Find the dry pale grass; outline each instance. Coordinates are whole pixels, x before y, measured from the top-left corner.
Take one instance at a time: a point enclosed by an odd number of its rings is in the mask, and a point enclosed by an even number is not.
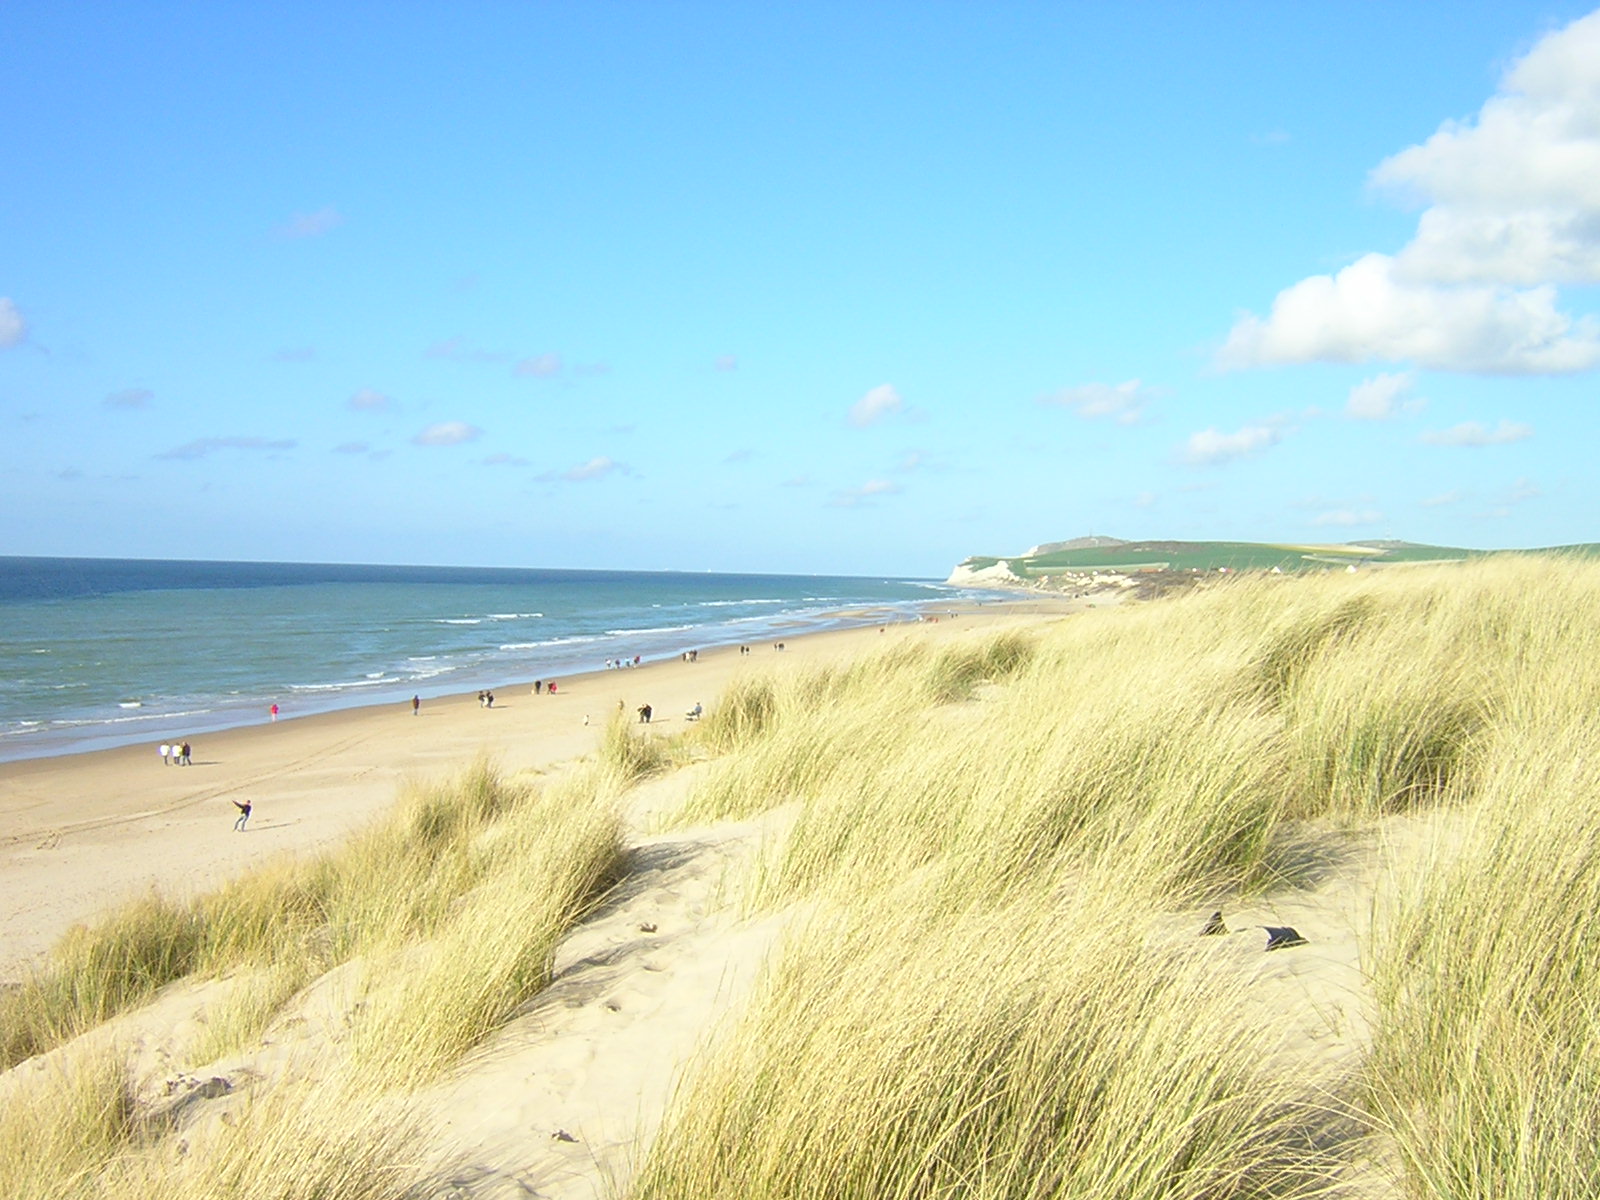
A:
[[[1503,743],[1489,759],[1470,833],[1457,857],[1409,879],[1406,901],[1381,929],[1373,959],[1382,1016],[1368,1080],[1375,1118],[1392,1131],[1417,1195],[1432,1197],[1574,1198],[1600,1195],[1600,813],[1593,764],[1600,760],[1600,734],[1589,719],[1549,727],[1547,741]]]
[[[94,926],[73,929],[35,976],[0,996],[0,1064],[9,1065],[55,1046],[150,998],[160,987],[194,973],[219,974],[242,967],[273,966],[304,981],[355,955],[427,935],[461,895],[481,881],[481,864],[472,847],[481,832],[521,795],[480,762],[452,782],[410,788],[392,819],[373,827],[336,852],[307,862],[278,864],[244,876],[192,902],[155,895],[113,913]]]
[[[552,958],[561,938],[616,879],[621,866],[621,825],[615,803],[595,803],[599,789],[612,801],[626,782],[603,766],[571,778],[519,806],[489,853],[493,863],[479,886],[462,900],[421,951],[404,951],[368,965],[368,998],[355,1032],[355,1055],[392,1084],[419,1084],[433,1079],[549,983]]]
[[[419,1162],[402,1094],[445,1070],[545,985],[558,940],[615,880],[622,855],[617,800],[625,781],[611,765],[597,765],[545,790],[510,785],[482,762],[449,784],[413,788],[391,821],[357,837],[339,853],[307,863],[275,865],[186,905],[151,899],[67,940],[44,975],[8,996],[6,1015],[28,1017],[26,1027],[7,1026],[7,1046],[37,1048],[78,1035],[184,974],[240,973],[230,998],[208,1012],[205,1033],[189,1048],[196,1064],[247,1048],[297,991],[316,974],[360,956],[365,988],[352,1031],[328,1047],[321,1079],[261,1083],[222,1118],[172,1130],[136,1111],[124,1056],[109,1053],[104,1070],[73,1047],[6,1075],[0,1122],[0,1155],[29,1176],[25,1191],[0,1187],[0,1194],[33,1196],[383,1198],[414,1194],[429,1176]]]
[[[405,1103],[384,1097],[373,1079],[349,1075],[341,1080],[288,1084],[248,1100],[230,1112],[228,1121],[212,1121],[113,1160],[99,1171],[94,1191],[83,1193],[108,1200],[170,1200],[176,1198],[247,1200],[417,1200],[429,1186],[431,1176],[420,1155],[421,1131]]]
[[[1349,824],[1443,804],[1501,814],[1474,834],[1474,852],[1404,895],[1371,954],[1381,1002],[1379,1043],[1365,1078],[1367,1131],[1392,1138],[1407,1190],[1420,1195],[1591,1196],[1600,1190],[1600,1154],[1590,918],[1600,911],[1600,809],[1578,763],[1598,761],[1583,735],[1600,700],[1600,571],[1590,563],[1509,558],[1442,569],[1304,579],[1260,578],[1051,628],[986,687],[960,721],[942,717],[961,697],[923,687],[926,664],[907,651],[827,677],[776,674],[748,682],[706,744],[729,755],[691,800],[687,817],[745,813],[798,800],[801,814],[785,844],[768,857],[759,903],[819,902],[827,920],[789,952],[768,991],[682,1096],[636,1191],[641,1196],[1315,1196],[1337,1189],[1353,1154],[1350,1094],[1310,1097],[1251,1066],[1263,1048],[1221,979],[1137,949],[1144,920],[1206,894],[1294,884],[1294,821]]]
[[[24,1081],[6,1079],[0,1095],[0,1194],[12,1200],[76,1200],[99,1195],[99,1176],[106,1164],[134,1149],[137,1136],[131,1083],[124,1053],[114,1047],[105,1047],[66,1065],[57,1063]]]
[[[1218,986],[1212,964],[1180,962],[1147,947],[1139,933],[1147,916],[1098,893],[1015,899],[997,907],[936,919],[938,881],[926,878],[879,893],[871,911],[826,910],[787,950],[746,1019],[673,1106],[673,1114],[632,1194],[650,1200],[710,1197],[1204,1197],[1277,1194],[1305,1183],[1307,1137],[1326,1117],[1320,1099],[1264,1068],[1276,1032],[1237,1020],[1238,985]]]

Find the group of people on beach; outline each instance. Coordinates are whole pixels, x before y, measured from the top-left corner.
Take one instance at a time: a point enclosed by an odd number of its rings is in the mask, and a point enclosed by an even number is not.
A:
[[[157,748],[164,764],[179,765],[192,765],[190,744],[186,741],[181,743],[163,743]]]

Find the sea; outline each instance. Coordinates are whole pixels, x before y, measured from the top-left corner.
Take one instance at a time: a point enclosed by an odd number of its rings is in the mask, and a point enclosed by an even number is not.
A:
[[[180,738],[263,721],[276,703],[283,719],[359,706],[394,704],[607,668],[608,663],[673,659],[688,651],[737,644],[765,647],[808,632],[919,619],[926,610],[988,595],[925,580],[899,578],[375,565],[0,557],[0,762]]]

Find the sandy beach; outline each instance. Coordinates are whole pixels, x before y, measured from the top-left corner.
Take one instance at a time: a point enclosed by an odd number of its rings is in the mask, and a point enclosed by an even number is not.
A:
[[[606,721],[621,707],[632,720],[639,705],[652,705],[652,729],[663,735],[681,731],[693,704],[710,705],[734,676],[768,667],[779,651],[768,641],[741,655],[738,646],[701,651],[693,663],[676,660],[562,678],[555,693],[533,694],[530,680],[497,686],[493,709],[481,708],[474,693],[426,701],[414,717],[408,704],[281,719],[193,738],[192,766],[163,765],[156,744],[0,764],[0,982],[13,982],[70,927],[153,888],[173,897],[213,887],[231,875],[279,855],[305,853],[334,843],[393,804],[406,780],[439,778],[485,754],[506,772],[538,770],[591,753]],[[807,661],[842,661],[890,637],[938,638],[1000,623],[1034,621],[1083,609],[1085,602],[1031,595],[1006,603],[958,608],[956,619],[812,634],[784,641],[786,658]],[[253,809],[245,834],[234,832],[235,800],[250,802]]]

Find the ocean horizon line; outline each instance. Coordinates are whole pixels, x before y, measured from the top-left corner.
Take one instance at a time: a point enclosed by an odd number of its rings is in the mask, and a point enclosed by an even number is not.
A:
[[[360,560],[265,558],[218,558],[102,554],[40,554],[0,553],[0,565],[8,562],[122,564],[168,564],[205,567],[224,566],[253,567],[291,566],[343,570],[414,570],[516,572],[535,571],[573,574],[628,575],[709,575],[764,576],[784,578],[878,578],[942,580],[942,576],[887,571],[772,569],[744,569],[713,567],[644,567],[415,562]]]

